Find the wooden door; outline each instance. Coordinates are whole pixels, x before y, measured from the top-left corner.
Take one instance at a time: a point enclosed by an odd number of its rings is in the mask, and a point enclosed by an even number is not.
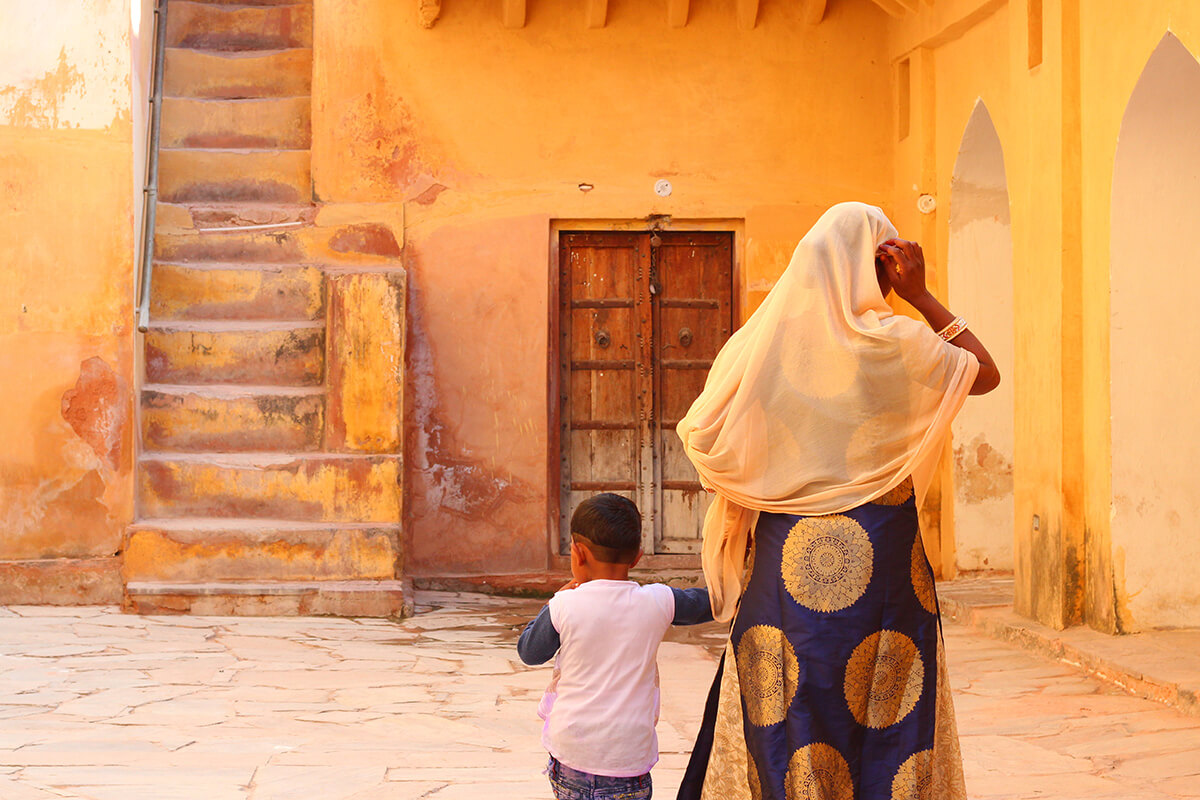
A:
[[[566,553],[570,515],[581,500],[597,492],[612,491],[634,499],[643,515],[643,546],[647,553],[699,553],[701,524],[709,501],[675,434],[675,426],[702,388],[713,358],[732,330],[732,233],[671,233],[587,232],[560,235],[559,439],[560,443],[560,548]]]

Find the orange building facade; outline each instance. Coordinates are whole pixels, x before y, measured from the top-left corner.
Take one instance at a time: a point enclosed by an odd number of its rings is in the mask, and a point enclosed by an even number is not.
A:
[[[5,302],[0,325],[6,380],[0,461],[2,602],[124,602],[131,610],[403,614],[409,581],[529,575],[562,568],[563,519],[582,495],[603,489],[630,493],[646,513],[645,545],[654,571],[693,569],[704,500],[671,432],[722,340],[766,294],[799,239],[826,206],[850,198],[882,205],[904,236],[922,241],[937,293],[989,344],[1005,375],[1000,391],[972,401],[957,423],[939,484],[923,514],[927,550],[943,578],[982,570],[1014,573],[1017,611],[1058,627],[1084,623],[1111,633],[1200,624],[1198,505],[1187,468],[1200,436],[1185,406],[1200,371],[1183,334],[1184,244],[1198,214],[1192,116],[1200,113],[1200,10],[1181,0],[843,0],[690,2],[343,0],[237,5],[170,0],[150,331],[135,331],[138,205],[152,15],[139,4],[85,3],[91,16],[26,9],[61,48],[5,49],[0,59],[0,174],[22,199],[4,219]],[[76,27],[109,31],[120,59],[101,60]]]

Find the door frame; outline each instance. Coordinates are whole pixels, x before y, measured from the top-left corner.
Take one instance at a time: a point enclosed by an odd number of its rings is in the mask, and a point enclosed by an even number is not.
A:
[[[732,288],[732,313],[735,331],[744,321],[748,289],[744,277],[745,221],[741,218],[674,218],[667,216],[654,215],[646,218],[622,218],[600,219],[558,218],[550,220],[549,243],[547,328],[549,332],[547,374],[547,500],[546,541],[548,565],[551,570],[569,571],[569,557],[558,553],[561,473],[560,458],[560,420],[558,399],[561,388],[559,365],[560,359],[560,235],[565,232],[649,232],[653,229],[669,232],[729,232],[733,238],[731,274]],[[699,569],[700,554],[660,554],[646,553],[638,565],[641,570]]]

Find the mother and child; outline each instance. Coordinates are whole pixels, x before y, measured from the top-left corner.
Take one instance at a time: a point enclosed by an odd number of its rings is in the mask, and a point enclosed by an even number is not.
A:
[[[650,798],[659,700],[656,649],[669,626],[715,620],[731,623],[730,632],[679,796],[679,800],[958,800],[966,797],[932,573],[920,539],[917,510],[932,481],[951,423],[969,395],[990,392],[1001,380],[994,361],[973,333],[926,290],[924,257],[918,244],[901,239],[880,208],[847,202],[829,209],[800,242],[787,269],[760,307],[720,350],[701,393],[676,429],[705,487],[715,494],[704,523],[702,559],[707,588],[682,590],[628,580],[640,554],[640,516],[630,500],[603,494],[583,502],[572,517],[571,581],[523,631],[517,648],[526,664],[556,659],[553,677],[539,708],[552,788],[559,800]],[[916,309],[927,324],[893,312],[885,299],[892,290]]]

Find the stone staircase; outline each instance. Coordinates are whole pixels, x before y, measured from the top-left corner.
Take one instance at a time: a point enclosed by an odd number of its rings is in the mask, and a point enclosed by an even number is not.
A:
[[[283,0],[169,0],[162,112],[154,273],[141,396],[138,519],[128,530],[123,550],[124,608],[138,613],[402,615],[412,602],[402,579],[401,488],[405,285],[396,230],[384,224],[323,224],[326,208],[314,202],[310,169],[312,40],[312,3]]]

